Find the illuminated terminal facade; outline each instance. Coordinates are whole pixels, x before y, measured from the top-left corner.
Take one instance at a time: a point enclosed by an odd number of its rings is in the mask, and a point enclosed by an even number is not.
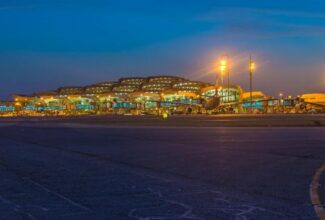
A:
[[[195,114],[210,111],[221,112],[227,110],[234,112],[246,112],[252,109],[266,111],[266,106],[274,106],[278,100],[274,100],[261,92],[255,90],[252,94],[252,103],[250,93],[243,91],[241,87],[237,85],[221,86],[216,87],[214,84],[197,81],[193,81],[183,78],[175,76],[163,76],[139,77],[134,77],[122,78],[117,81],[108,81],[86,86],[77,86],[61,87],[53,91],[39,92],[29,95],[14,95],[14,102],[0,102],[0,114],[23,115],[68,115],[91,114],[107,114],[111,113],[120,114],[161,114],[162,112]],[[307,96],[309,100],[315,101],[321,94],[317,96]]]
[[[14,95],[14,106],[8,104],[8,112],[14,108],[22,114],[31,114],[43,112],[52,112],[65,114],[69,113],[74,114],[89,112],[96,112],[103,113],[108,112],[123,113],[141,111],[151,112],[153,113],[166,110],[185,111],[200,111],[202,108],[202,102],[215,96],[215,86],[209,83],[194,81],[179,77],[173,76],[153,76],[149,77],[134,77],[122,78],[117,81],[112,81],[102,82],[92,85],[82,87],[78,86],[61,87],[53,91],[40,92],[29,95]],[[240,87],[232,87],[229,102],[238,101],[242,91]],[[218,93],[223,94],[228,93],[220,88]],[[228,102],[225,98],[222,102]]]

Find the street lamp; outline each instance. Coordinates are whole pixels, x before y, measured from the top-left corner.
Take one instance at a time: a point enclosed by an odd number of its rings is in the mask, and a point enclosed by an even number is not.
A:
[[[281,106],[281,111],[283,111],[283,105],[282,107],[283,103],[283,93],[280,92],[279,95],[280,99],[278,105],[279,105],[278,109],[279,107],[279,111]]]
[[[221,81],[221,85],[224,86],[224,77],[226,73],[227,70],[228,80],[228,103],[229,101],[229,68],[228,66],[227,57],[225,57],[220,61],[220,65]],[[222,100],[224,100],[224,93],[222,89]]]
[[[253,83],[252,76],[253,78],[253,73],[255,70],[255,62],[253,61],[251,56],[250,55],[249,66],[249,71],[250,87],[250,103],[251,109],[252,111],[253,96],[252,98],[253,87]]]
[[[230,100],[230,69],[228,66],[227,71],[227,94],[228,104]]]
[[[227,68],[227,60],[223,59],[220,61],[220,66],[221,80],[221,85],[225,84],[224,83],[224,79],[225,71]]]

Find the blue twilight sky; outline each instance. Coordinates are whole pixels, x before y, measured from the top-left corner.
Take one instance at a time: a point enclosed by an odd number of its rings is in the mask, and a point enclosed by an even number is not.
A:
[[[257,61],[257,70],[254,77],[254,89],[261,89],[272,96],[282,92],[287,95],[295,95],[305,92],[325,92],[325,0],[319,0],[205,0],[117,0],[113,1],[85,0],[0,0],[0,99],[9,99],[12,93],[29,93],[53,89],[60,86],[93,84],[99,81],[115,80],[123,76],[143,76],[161,74],[177,75],[193,79],[213,82],[216,72],[216,61],[223,55],[227,54],[231,59],[231,81],[247,89],[248,82],[247,65],[249,54]]]

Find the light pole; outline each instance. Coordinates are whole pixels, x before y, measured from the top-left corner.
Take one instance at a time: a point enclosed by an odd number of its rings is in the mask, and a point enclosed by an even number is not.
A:
[[[228,95],[227,100],[228,98],[228,104],[230,100],[230,71],[228,67],[227,69],[227,97]]]
[[[224,78],[225,72],[228,68],[227,67],[227,61],[226,57],[224,58],[220,61],[220,69],[221,77],[222,93],[222,100],[224,100]],[[228,80],[229,82],[229,78],[228,76]]]
[[[283,111],[283,94],[281,91],[279,94],[280,99],[279,102],[279,111],[280,109],[282,113]]]
[[[226,59],[222,59],[220,62],[220,66],[221,78],[221,83],[223,86],[224,82],[224,77],[225,71],[227,68],[227,63]]]
[[[254,69],[255,71],[255,62],[253,61],[251,56],[250,55],[249,66],[249,72],[250,88],[250,104],[251,110],[252,112],[253,99],[252,95],[253,87],[253,80],[252,80]]]
[[[283,93],[280,92],[279,94],[280,100],[279,99],[281,105],[282,103],[283,97]]]

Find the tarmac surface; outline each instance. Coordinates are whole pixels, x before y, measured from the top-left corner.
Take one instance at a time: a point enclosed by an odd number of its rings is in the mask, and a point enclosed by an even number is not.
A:
[[[41,122],[61,123],[71,123],[96,124],[114,126],[141,126],[185,127],[265,127],[267,126],[272,127],[313,126],[325,126],[325,114],[263,114],[257,115],[241,114],[225,114],[223,115],[180,115],[172,116],[166,119],[159,117],[146,115],[144,116],[124,116],[118,115],[96,116],[80,116],[58,117],[30,117],[24,118],[20,117],[14,118],[0,118],[0,122],[4,123],[7,122],[11,123],[16,122],[43,123]]]
[[[66,219],[73,220],[96,219],[151,220],[155,219],[178,220],[201,219],[233,220],[260,219],[264,220],[301,219],[320,220],[315,211],[315,205],[311,202],[310,187],[315,171],[325,163],[325,138],[324,115],[278,116],[231,116],[200,116],[196,117],[186,116],[174,117],[164,120],[147,116],[135,117],[107,117],[4,119],[0,120],[0,219],[42,219],[56,220]],[[320,197],[325,196],[325,189],[320,188]],[[325,174],[320,177],[320,184],[325,182]]]

